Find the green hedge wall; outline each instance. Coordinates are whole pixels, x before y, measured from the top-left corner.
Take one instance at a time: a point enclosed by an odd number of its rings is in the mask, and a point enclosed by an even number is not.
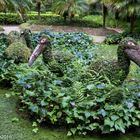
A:
[[[38,16],[36,12],[32,12],[27,14],[27,21],[31,23],[39,24],[54,25],[67,25],[74,26],[91,27],[99,27],[103,26],[99,23],[98,23],[91,21],[87,21],[87,20],[83,18],[75,17],[72,22],[64,21],[63,17],[60,17],[60,16],[50,12],[45,13],[41,14],[41,19],[38,19]],[[23,22],[19,16],[18,14],[14,13],[0,13],[0,24],[8,25],[11,24],[9,25],[14,25],[23,23]]]
[[[19,24],[23,23],[22,19],[20,18],[18,14],[14,13],[0,13],[0,23],[3,24]],[[42,14],[41,16],[41,20],[46,20],[44,21],[49,20],[47,21],[58,18],[60,17],[53,14]],[[34,13],[30,13],[32,14],[27,14],[27,20],[37,20],[38,19],[38,15]]]
[[[21,18],[15,13],[5,13],[7,14],[3,13],[0,13],[0,23],[3,24],[21,24],[22,22]]]

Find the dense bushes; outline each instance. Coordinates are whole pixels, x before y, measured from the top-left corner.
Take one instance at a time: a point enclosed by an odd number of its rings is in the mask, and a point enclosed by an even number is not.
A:
[[[8,59],[10,59],[14,60],[15,63],[23,63],[28,62],[28,60],[30,56],[30,49],[24,44],[19,41],[17,41],[9,45],[9,47],[5,50],[5,54],[6,54]]]
[[[125,85],[121,88],[117,87],[108,83],[104,84],[99,82],[99,80],[91,77],[89,73],[84,73],[86,68],[82,66],[76,61],[75,61],[68,67],[64,77],[57,77],[50,72],[47,67],[41,64],[37,63],[32,70],[31,70],[24,66],[27,72],[23,74],[17,73],[18,79],[16,87],[22,92],[19,96],[24,108],[28,109],[37,121],[39,123],[46,121],[53,124],[62,126],[65,125],[68,129],[68,136],[76,133],[80,134],[84,134],[98,131],[104,133],[108,133],[116,131],[120,131],[124,133],[129,128],[132,126],[139,126],[140,119],[139,102],[140,101],[139,94],[139,84],[134,83],[132,84]]]
[[[100,27],[102,26],[101,23],[95,22],[88,20],[85,18],[79,18],[77,17],[71,22],[68,21],[66,23],[63,18],[58,15],[52,13],[48,14],[49,13],[44,14],[41,14],[41,18],[42,19],[38,20],[38,15],[35,13],[29,13],[27,16],[27,21],[31,24],[38,24],[55,25],[66,25],[75,26],[92,27]],[[13,13],[0,13],[0,23],[3,24],[19,24],[23,23],[23,22],[17,14]]]
[[[134,33],[124,32],[122,33],[114,34],[110,34],[106,36],[106,38],[104,42],[107,44],[118,44],[123,38],[127,37],[131,37],[137,39],[135,40],[139,40],[140,38],[140,33]]]
[[[10,81],[14,81],[14,79],[15,75],[13,73],[17,72],[16,71],[14,67],[15,63],[26,62],[27,62],[30,55],[30,50],[26,47],[27,46],[21,43],[22,42],[17,42],[17,40],[13,38],[12,39],[11,41],[11,37],[10,39],[9,37],[10,36],[3,33],[1,33],[0,36],[0,85],[1,85],[5,84],[3,85],[9,86],[9,84],[7,84],[12,82]],[[10,44],[11,42],[12,41],[16,41],[11,44]],[[14,33],[16,32],[11,32]]]
[[[87,69],[90,62],[94,60],[96,57],[95,51],[96,47],[88,36],[82,33],[56,33],[50,32],[46,30],[46,31],[34,34],[33,33],[32,39],[32,43],[35,47],[39,40],[42,35],[46,35],[50,37],[52,45],[53,51],[58,50],[64,52],[70,52],[75,56],[67,63],[61,63],[62,69],[64,76],[60,77],[50,71],[49,64],[44,65],[40,58],[30,69],[27,64],[15,65],[10,65],[3,75],[3,79],[8,77],[12,78],[14,88],[18,94],[20,101],[22,110],[29,110],[30,113],[38,123],[42,123],[47,122],[55,125],[64,126],[68,129],[68,135],[77,134],[83,134],[92,133],[98,131],[104,133],[110,133],[116,131],[120,131],[124,133],[129,128],[132,126],[139,126],[140,120],[139,102],[140,100],[139,76],[140,74],[138,70],[137,75],[137,79],[132,83],[127,83],[120,87],[114,87],[108,79],[108,83],[101,83],[99,79],[93,77]]]
[[[22,22],[22,21],[18,15],[14,13],[10,13],[4,14],[6,13],[0,13],[0,23],[3,24],[14,24],[12,25],[17,24],[21,24]]]
[[[2,33],[1,35],[0,33],[0,84],[1,86],[3,81],[7,81],[8,78],[8,82],[9,81],[11,77],[10,76],[6,76],[4,75],[7,75],[8,72],[8,75],[9,75],[9,71],[7,71],[7,69],[10,65],[11,64],[14,62],[12,60],[8,60],[5,55],[5,49],[8,47],[9,43],[7,37],[7,35],[6,35]]]

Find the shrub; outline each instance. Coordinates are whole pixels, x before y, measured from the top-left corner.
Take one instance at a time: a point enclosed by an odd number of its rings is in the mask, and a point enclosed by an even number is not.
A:
[[[17,31],[11,31],[7,36],[7,37],[9,44],[10,44],[16,41],[19,41],[20,37],[20,33]]]
[[[87,68],[90,63],[95,57],[94,49],[96,49],[96,47],[88,36],[82,33],[56,33],[45,31],[33,35],[33,43],[36,44],[42,34],[49,35],[52,40],[52,46],[54,50],[60,50],[64,52],[70,52],[75,56],[70,59],[72,60],[65,63],[61,63],[62,71],[64,72],[64,76],[60,77],[50,71],[48,64],[44,65],[40,59],[36,62],[32,68],[28,67],[27,64],[15,65],[11,65],[6,69],[4,74],[0,76],[6,79],[9,77],[13,79],[14,85],[13,89],[14,89],[19,93],[18,96],[22,105],[23,106],[19,106],[24,109],[29,110],[30,113],[38,123],[48,122],[55,125],[61,125],[65,126],[68,130],[67,135],[81,134],[85,135],[85,134],[99,131],[103,133],[110,133],[115,131],[119,131],[125,133],[126,130],[132,126],[140,126],[140,112],[139,107],[140,95],[139,96],[140,91],[139,84],[140,74],[138,70],[137,74],[137,78],[135,82],[126,83],[121,87],[116,87],[109,81],[106,83],[101,83],[99,79],[92,76],[87,70]]]
[[[26,29],[30,29],[30,25],[32,24],[28,23],[22,23],[21,25],[20,23],[20,27],[22,30]]]
[[[66,23],[63,18],[58,15],[48,12],[49,13],[41,14],[41,18],[42,19],[38,20],[38,16],[37,13],[28,13],[27,16],[27,22],[28,20],[27,24],[38,24],[55,25],[66,25],[75,26],[92,27],[100,27],[102,26],[101,23],[94,21],[91,20],[87,18],[76,17],[72,22],[67,21]],[[5,25],[6,24],[22,24],[23,22],[20,18],[16,13],[0,13],[0,23]],[[24,25],[21,25],[21,27],[26,27]],[[98,19],[98,17],[95,18]]]
[[[15,63],[19,63],[23,62],[23,63],[27,62],[30,56],[30,50],[27,46],[20,42],[15,42],[11,44],[5,51],[6,54],[8,58],[14,60]]]
[[[106,38],[104,42],[107,44],[118,44],[123,38],[127,37],[131,37],[137,39],[135,40],[139,40],[140,38],[140,34],[138,33],[134,33],[125,32],[121,33],[115,34],[110,34],[106,36]]]
[[[108,35],[107,35],[105,40],[103,41],[107,44],[119,44],[119,43],[123,37],[122,34],[110,34]]]
[[[0,31],[4,31],[4,29],[1,25],[0,27]]]
[[[0,83],[1,87],[3,84],[7,86],[8,86],[8,83],[10,83],[5,81],[11,81],[8,79],[11,79],[11,75],[10,77],[9,72],[7,69],[13,62],[12,61],[7,59],[5,54],[5,50],[8,46],[9,44],[7,39],[7,35],[3,33],[1,33],[0,36]]]
[[[3,13],[0,13],[0,23],[5,25],[6,24],[13,24],[13,25],[17,24],[21,24],[22,22],[21,18],[15,13],[5,13],[7,14]]]

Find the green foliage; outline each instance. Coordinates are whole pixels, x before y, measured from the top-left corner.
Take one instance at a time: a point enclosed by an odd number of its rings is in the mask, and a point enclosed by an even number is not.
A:
[[[3,85],[3,84],[6,85],[6,84],[9,85],[5,82],[10,80],[8,79],[11,79],[11,75],[10,77],[9,72],[7,69],[13,62],[12,60],[8,60],[6,57],[5,53],[5,49],[8,47],[9,43],[8,42],[7,35],[6,35],[2,33],[1,35],[0,33],[0,84]]]
[[[31,69],[24,65],[20,68],[22,68],[16,75],[19,79],[16,84],[14,88],[20,91],[19,97],[23,105],[23,108],[27,108],[36,119],[40,123],[45,121],[50,122],[55,125],[65,125],[68,129],[68,135],[79,134],[85,134],[94,131],[94,132],[99,131],[103,133],[110,133],[116,131],[120,131],[124,133],[129,127],[134,126],[138,126],[140,121],[139,100],[139,84],[130,83],[122,86],[124,87],[116,87],[109,83],[102,83],[97,79],[91,76],[90,73],[85,73],[86,68],[82,66],[76,61],[72,62],[71,65],[67,66],[67,71],[64,77],[58,77],[49,70],[47,66],[40,64],[40,61],[38,61],[35,66]],[[69,73],[69,68],[71,70]]]
[[[3,13],[0,13],[0,23],[3,24],[13,24],[13,25],[22,23],[22,20],[21,19],[17,14],[13,13],[5,13],[7,14]]]
[[[10,44],[16,41],[19,41],[20,37],[20,33],[17,31],[12,31],[8,34],[7,38],[9,43]]]
[[[10,45],[5,51],[5,55],[6,54],[8,58],[14,60],[15,63],[19,63],[23,62],[23,63],[27,62],[30,56],[30,49],[24,44],[20,42],[15,42],[11,44]]]
[[[119,44],[119,43],[123,37],[122,34],[109,34],[111,35],[107,35],[105,40],[103,41],[107,44]]]
[[[104,42],[107,44],[119,44],[122,39],[126,37],[131,37],[137,40],[139,40],[140,38],[140,34],[139,33],[135,33],[123,32],[124,33],[112,34],[107,35],[107,36]]]
[[[80,134],[85,135],[89,133],[98,131],[104,133],[110,133],[115,131],[119,131],[125,133],[126,130],[132,126],[138,126],[140,121],[139,101],[140,101],[139,94],[140,90],[139,85],[140,74],[137,70],[137,79],[134,79],[138,82],[132,82],[124,84],[122,87],[117,87],[112,84],[108,79],[106,83],[100,82],[99,78],[95,78],[87,69],[90,64],[96,57],[95,51],[96,47],[88,36],[82,33],[56,33],[45,31],[33,35],[33,43],[35,47],[42,34],[50,36],[51,41],[53,50],[59,50],[63,52],[70,52],[74,57],[71,58],[71,61],[63,61],[63,63],[57,64],[60,67],[64,74],[62,77],[60,77],[52,72],[49,64],[44,65],[44,64],[39,58],[32,68],[31,68],[26,64],[17,65],[13,64],[8,66],[3,73],[0,74],[3,79],[12,78],[13,82],[13,88],[19,93],[18,96],[22,104],[21,108],[23,109],[29,110],[30,114],[34,116],[36,122],[39,123],[47,122],[51,123],[55,125],[64,126],[68,129],[68,136],[76,134]],[[38,129],[34,123],[33,128],[33,132],[37,133]]]
[[[92,44],[92,37],[89,37],[88,35],[81,32],[77,32],[61,33],[51,32],[47,30],[41,32],[33,34],[32,37],[32,46],[35,47],[39,41],[41,37],[41,36],[45,35],[49,36],[49,37],[51,41],[52,49],[55,53],[59,52],[57,50],[61,51],[61,55],[63,56],[65,55],[65,58],[63,57],[60,58],[68,59],[72,57],[73,54],[77,59],[78,57],[80,62],[81,61],[83,63],[88,63],[88,61],[92,60],[95,56],[95,55],[94,51],[96,46]],[[60,56],[59,54],[56,56],[54,57]],[[66,55],[64,54],[68,54]]]
[[[49,70],[49,65],[44,65],[39,58],[32,68],[29,68],[26,64],[16,67],[16,75],[15,73],[16,80],[13,88],[17,90],[16,91],[21,93],[19,96],[23,109],[28,109],[38,123],[42,123],[46,121],[55,125],[65,125],[68,130],[68,136],[76,134],[80,134],[84,135],[88,133],[95,132],[110,133],[116,131],[120,131],[123,133],[132,126],[138,126],[140,121],[140,113],[138,104],[139,100],[140,100],[138,96],[139,90],[139,84],[135,83],[123,85],[123,87],[116,87],[108,80],[108,82],[104,83],[99,80],[102,77],[96,78],[87,71],[88,66],[95,57],[86,57],[88,52],[93,52],[95,47],[89,43],[90,44],[86,44],[89,37],[86,38],[84,34],[79,33],[68,33],[56,34],[47,31],[39,33],[39,34],[43,34],[45,33],[53,38],[52,45],[54,49],[58,49],[64,51],[69,51],[75,56],[70,62],[57,64],[63,68],[64,76],[60,77],[53,73]],[[37,33],[34,37],[39,38]],[[78,37],[81,37],[81,41]],[[91,55],[95,56],[94,52],[93,54]]]
[[[1,25],[0,27],[0,31],[4,31],[4,29]]]
[[[42,19],[38,20],[38,16],[37,13],[31,13],[27,14],[27,21],[28,21],[27,23],[28,25],[33,24],[37,24],[54,25],[66,25],[75,26],[92,27],[100,27],[102,26],[102,22],[101,24],[100,20],[98,21],[98,16],[93,17],[89,19],[88,17],[83,18],[81,17],[75,17],[72,22],[65,22],[63,18],[58,15],[48,12],[49,13],[41,14],[41,18]],[[17,14],[13,13],[0,13],[0,20],[1,24],[22,24],[23,22],[19,16]],[[24,25],[21,25],[21,28],[24,28],[25,27],[25,23]],[[97,21],[95,20],[94,21],[90,19],[96,19],[97,19]]]

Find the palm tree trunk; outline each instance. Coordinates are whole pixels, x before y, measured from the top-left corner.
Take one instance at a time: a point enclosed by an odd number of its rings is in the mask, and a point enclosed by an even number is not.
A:
[[[106,20],[107,12],[107,8],[104,3],[103,5],[102,3],[103,13],[103,28],[105,28],[106,24]]]
[[[130,17],[130,32],[131,34],[134,30],[135,19],[135,15],[133,13]]]
[[[115,19],[118,20],[119,20],[119,11],[117,9],[115,12]]]
[[[37,7],[38,17],[40,19],[41,7],[41,2],[37,2],[36,7]]]

